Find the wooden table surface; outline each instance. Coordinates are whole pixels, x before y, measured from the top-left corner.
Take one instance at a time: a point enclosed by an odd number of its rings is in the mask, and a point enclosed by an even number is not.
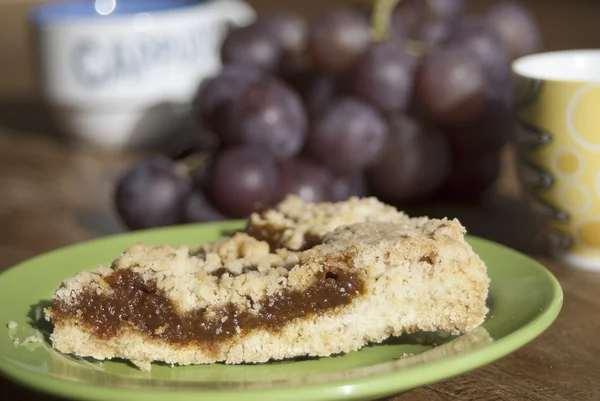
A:
[[[596,338],[600,330],[600,274],[573,270],[547,257],[536,243],[539,228],[517,200],[510,152],[505,159],[505,172],[498,185],[498,190],[481,205],[473,206],[438,205],[426,207],[417,212],[460,217],[471,233],[501,242],[531,255],[540,261],[556,275],[564,289],[564,307],[556,322],[537,339],[510,355],[489,365],[458,377],[389,398],[394,401],[429,400],[600,400],[600,343]],[[48,127],[44,114],[28,113],[26,119],[18,108],[30,106],[11,103],[0,108],[0,270],[8,268],[15,263],[46,251],[87,239],[120,231],[121,227],[111,208],[111,190],[115,178],[136,159],[134,155],[83,148],[64,143],[49,132],[40,132],[39,127]],[[0,378],[0,400],[30,400],[49,399]]]

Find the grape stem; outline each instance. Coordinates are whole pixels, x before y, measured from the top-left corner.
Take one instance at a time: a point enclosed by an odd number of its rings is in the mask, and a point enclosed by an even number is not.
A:
[[[403,42],[406,52],[413,56],[421,56],[427,52],[427,48],[423,42],[417,40],[405,39]]]
[[[373,10],[371,24],[371,34],[375,41],[384,41],[389,39],[390,35],[391,16],[393,11],[402,0],[375,0]]]

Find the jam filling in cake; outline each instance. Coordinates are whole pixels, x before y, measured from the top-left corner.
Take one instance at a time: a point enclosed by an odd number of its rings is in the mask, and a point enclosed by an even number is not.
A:
[[[89,289],[77,297],[77,302],[72,304],[62,301],[56,301],[52,309],[54,323],[59,324],[77,314],[81,323],[96,336],[101,339],[109,338],[116,335],[121,328],[131,325],[149,337],[164,339],[174,344],[214,344],[240,333],[244,334],[258,328],[276,331],[292,319],[303,318],[341,305],[345,305],[363,292],[363,282],[355,275],[346,271],[331,272],[320,272],[315,281],[306,291],[287,290],[275,296],[263,299],[257,313],[252,310],[238,311],[233,304],[226,304],[217,310],[197,309],[182,313],[177,308],[156,286],[154,282],[145,282],[141,276],[131,270],[123,269],[115,272],[104,278],[112,291],[100,293]]]

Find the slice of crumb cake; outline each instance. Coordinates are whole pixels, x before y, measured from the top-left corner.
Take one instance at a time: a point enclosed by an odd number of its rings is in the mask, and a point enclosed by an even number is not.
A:
[[[398,212],[389,222],[369,221],[347,225],[337,224],[327,232],[320,231],[319,244],[299,252],[282,248],[273,250],[273,244],[254,238],[250,229],[190,251],[185,247],[135,245],[127,250],[111,266],[80,273],[64,282],[55,294],[53,307],[46,312],[53,325],[52,346],[62,352],[103,359],[122,358],[130,360],[143,369],[149,369],[152,360],[181,365],[221,362],[230,363],[262,362],[300,356],[324,356],[356,350],[371,342],[379,342],[393,335],[420,330],[432,330],[462,333],[473,329],[483,322],[487,311],[485,303],[489,283],[485,265],[464,240],[464,229],[457,220],[411,219]],[[293,235],[280,237],[283,246]]]

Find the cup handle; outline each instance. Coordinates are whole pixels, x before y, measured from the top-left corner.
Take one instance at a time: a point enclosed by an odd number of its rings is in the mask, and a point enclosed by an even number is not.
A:
[[[235,27],[240,27],[245,26],[253,22],[257,16],[255,11],[248,3],[237,0],[220,0],[216,1],[213,1],[213,6],[216,12],[221,15],[224,21]]]

